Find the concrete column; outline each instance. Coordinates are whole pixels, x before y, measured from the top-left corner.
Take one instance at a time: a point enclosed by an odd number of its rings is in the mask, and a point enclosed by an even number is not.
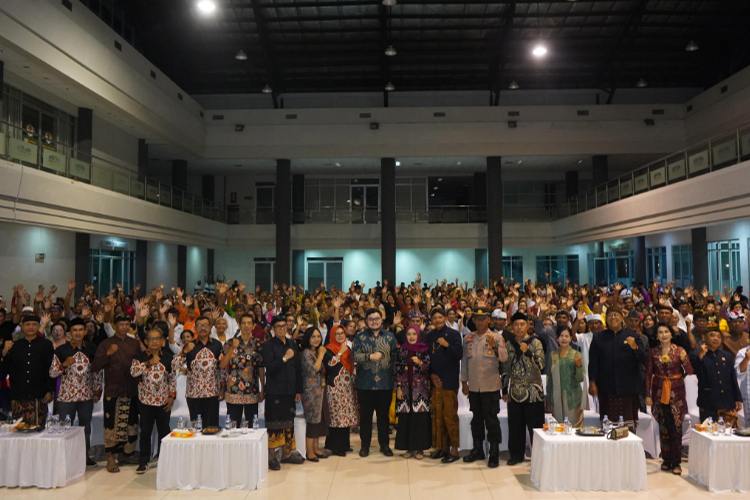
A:
[[[77,127],[77,146],[78,154],[77,159],[89,163],[91,163],[93,129],[93,110],[86,108],[78,108]]]
[[[303,224],[305,221],[305,193],[304,174],[296,174],[292,176],[292,211],[293,215],[292,220],[293,224]]]
[[[566,201],[578,195],[579,191],[579,175],[578,171],[569,171],[565,173],[565,199]]]
[[[295,285],[302,285],[305,289],[307,286],[305,279],[305,250],[292,250],[292,283]]]
[[[608,157],[605,155],[597,155],[592,157],[593,165],[593,179],[594,187],[605,183],[608,181]]]
[[[144,177],[148,177],[149,150],[148,144],[147,144],[145,139],[138,139],[138,175]]]
[[[291,221],[292,211],[291,188],[291,162],[287,159],[277,159],[276,164],[275,214],[276,230],[276,274],[274,279],[280,285],[284,284],[291,285]]]
[[[145,240],[136,240],[136,251],[135,274],[136,285],[141,284],[141,289],[144,293],[151,288],[149,288],[147,282],[148,242]]]
[[[603,258],[604,256],[604,242],[596,242],[595,245],[595,257],[598,258]]]
[[[75,296],[74,300],[80,297],[84,294],[86,284],[90,284],[90,233],[76,233],[75,244],[75,258],[74,275],[76,283]],[[103,290],[102,293],[109,293]]]
[[[501,169],[502,163],[502,158],[498,156],[487,158],[487,180],[486,184],[487,200],[488,257],[488,276],[490,280],[499,280],[503,272],[502,258],[503,252],[503,190]]]
[[[705,286],[709,286],[708,256],[706,227],[700,227],[698,228],[693,228],[691,232],[692,240],[692,266],[694,279],[693,284],[696,290],[700,290]]]
[[[180,189],[183,191],[187,190],[187,160],[172,160],[172,187]]]
[[[394,284],[396,280],[396,200],[395,196],[396,174],[396,163],[395,158],[381,158],[381,174],[380,187],[381,205],[380,209],[381,213],[381,262],[382,278],[381,283],[387,280]]]
[[[214,202],[215,200],[215,175],[202,175],[202,197],[207,200]]]
[[[0,93],[4,92],[3,91],[4,79],[4,62],[0,60]],[[5,115],[3,106],[3,102],[2,95],[0,95],[0,116],[1,118],[2,116],[4,120]]]
[[[488,253],[487,249],[475,249],[475,280],[478,282],[483,281],[485,285],[489,287],[488,262]]]
[[[187,293],[192,293],[192,286],[189,292],[186,287],[187,269],[187,256],[186,251],[187,249],[185,245],[178,245],[177,250],[177,286],[183,289]]]
[[[645,236],[638,236],[634,238],[634,260],[635,282],[646,286],[647,276],[646,247]]]
[[[213,282],[215,273],[215,253],[214,249],[207,249],[207,258],[206,273],[206,277],[207,283]]]

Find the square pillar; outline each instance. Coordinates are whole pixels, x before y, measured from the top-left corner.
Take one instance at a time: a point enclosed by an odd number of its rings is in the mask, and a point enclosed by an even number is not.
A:
[[[503,190],[501,170],[502,162],[502,157],[487,157],[487,200],[488,276],[490,280],[499,280],[503,272],[502,258],[503,250]]]
[[[291,285],[291,226],[292,208],[291,185],[291,161],[287,159],[277,159],[276,164],[275,214],[276,224],[276,271],[275,280],[279,285],[286,284]]]
[[[694,279],[693,280],[693,285],[696,290],[700,290],[705,286],[709,286],[708,258],[707,241],[707,235],[705,227],[691,229],[692,243],[692,266]]]
[[[380,182],[381,204],[381,262],[382,278],[381,283],[387,279],[390,283],[395,283],[396,275],[396,202],[395,194],[396,184],[396,162],[395,158],[381,158],[381,178]]]

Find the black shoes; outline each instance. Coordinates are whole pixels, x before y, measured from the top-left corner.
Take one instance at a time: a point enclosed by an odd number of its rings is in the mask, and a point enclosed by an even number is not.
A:
[[[368,457],[369,455],[369,447],[362,447],[359,453],[359,456],[363,458]]]
[[[92,468],[97,467],[98,465],[91,457],[87,456],[86,459],[86,466]]]
[[[297,452],[293,451],[288,457],[284,458],[282,458],[280,462],[282,463],[289,464],[293,464],[297,465],[301,464],[305,462],[305,458],[301,456],[302,455]]]
[[[447,454],[444,450],[440,449],[430,454],[429,458],[435,460],[444,458]]]
[[[523,462],[523,460],[518,460],[514,458],[511,458],[511,459],[507,461],[507,465],[510,466],[514,466],[519,464]]]
[[[380,450],[383,455],[387,457],[391,457],[395,454],[393,452],[389,446],[384,446],[386,447],[381,447]]]
[[[278,471],[281,469],[279,461],[275,458],[268,462],[268,466],[269,470],[274,471]]]
[[[495,442],[490,442],[490,449],[488,463],[488,468],[495,468],[499,467],[499,443]]]
[[[457,455],[453,455],[449,453],[442,458],[441,463],[442,463],[446,464],[455,462],[459,460],[461,458]]]
[[[334,456],[344,457],[346,456],[346,452],[344,451],[333,451],[332,454]]]
[[[463,458],[463,461],[467,463],[471,463],[476,461],[485,459],[485,455],[483,450],[480,446],[479,448],[475,447],[471,451],[468,455]]]
[[[320,461],[318,457],[312,458],[308,457],[307,456],[306,461],[316,463]]]
[[[144,474],[149,468],[149,464],[147,463],[141,463],[136,470],[136,474]]]

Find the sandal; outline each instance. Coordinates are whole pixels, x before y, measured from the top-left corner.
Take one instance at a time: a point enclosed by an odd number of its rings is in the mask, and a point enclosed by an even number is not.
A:
[[[661,465],[661,470],[666,471],[668,471],[672,469],[671,465],[669,463],[665,462]]]
[[[401,453],[401,457],[408,459],[412,458],[413,456],[414,455],[410,452],[406,452],[402,454]]]
[[[415,458],[418,460],[423,460],[425,456],[424,453],[420,451],[415,454]]]
[[[675,475],[681,475],[682,471],[681,467],[682,466],[678,465],[673,468],[672,473]]]
[[[120,472],[120,470],[116,463],[111,463],[110,465],[109,461],[106,465],[106,470],[110,473],[116,473]]]

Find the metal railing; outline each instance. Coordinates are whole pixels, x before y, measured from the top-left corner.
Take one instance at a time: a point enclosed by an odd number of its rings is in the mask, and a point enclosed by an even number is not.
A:
[[[561,204],[559,217],[566,217],[578,214],[613,202],[712,172],[750,159],[750,123],[746,123],[731,131],[721,134],[655,161],[620,177],[595,187]]]
[[[64,177],[163,206],[217,221],[227,222],[226,211],[219,204],[209,201],[180,189],[140,175],[120,165],[94,155],[83,152],[56,140],[49,134],[43,135],[33,130],[22,128],[0,120],[0,158],[52,174]]]

